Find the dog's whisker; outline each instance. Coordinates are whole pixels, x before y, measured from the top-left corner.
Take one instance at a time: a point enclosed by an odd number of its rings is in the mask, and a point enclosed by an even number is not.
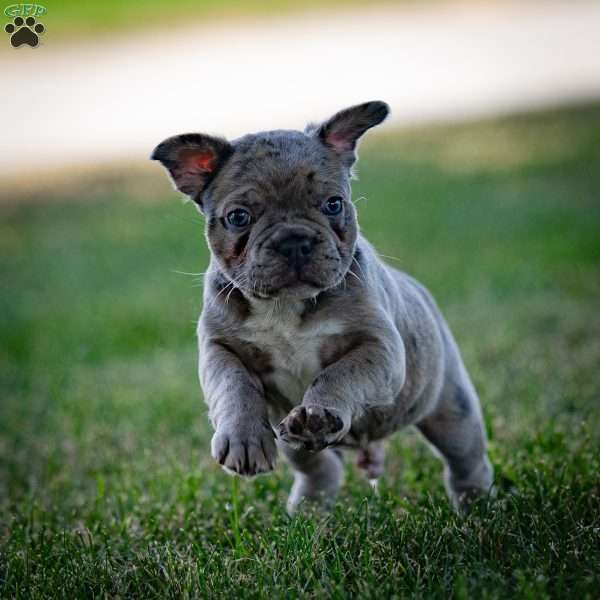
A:
[[[350,269],[348,269],[348,274],[349,274],[355,277],[359,282],[364,283],[362,279],[355,273]]]
[[[388,255],[382,254],[378,254],[381,256],[385,258],[386,258],[393,260],[400,261],[402,260],[398,257],[396,257]]]
[[[208,271],[196,273],[180,271],[178,270],[172,270],[171,272],[182,275],[196,277],[204,277]]]
[[[402,259],[389,255],[388,255],[381,253],[374,247],[375,253],[379,256],[385,258],[402,262]]]
[[[386,258],[393,260],[395,260],[401,262],[401,260],[400,258],[376,252],[377,255],[381,257]]]
[[[241,280],[232,280],[226,287],[221,290],[217,296],[224,292],[229,286],[231,288],[225,297],[225,304],[227,305],[229,301],[231,295],[235,289],[239,289],[243,284],[242,284]]]
[[[200,225],[204,226],[204,221],[199,219],[189,218],[184,217],[176,215],[169,215],[165,217],[165,220],[179,221],[181,223],[189,224]]]
[[[353,256],[353,262],[355,262],[360,271],[362,276],[366,279],[366,277],[361,265],[360,264],[358,260],[357,261],[356,256]]]
[[[225,302],[227,304],[232,293],[235,289],[242,289],[247,282],[247,277],[244,273],[240,278],[234,279],[232,281],[233,285],[231,289],[227,295]]]
[[[216,301],[229,287],[233,287],[234,285],[234,281],[230,280],[214,297],[209,305],[211,307],[215,305]]]
[[[231,289],[225,298],[225,304],[227,305],[229,301],[231,294],[235,291],[236,287],[234,286],[233,285]]]
[[[273,319],[275,311],[277,301],[276,297],[272,303],[271,307],[267,315],[266,319],[267,323],[269,323],[274,320]]]

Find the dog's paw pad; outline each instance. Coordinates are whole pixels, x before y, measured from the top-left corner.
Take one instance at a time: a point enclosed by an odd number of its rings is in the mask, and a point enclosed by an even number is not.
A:
[[[339,440],[344,429],[344,421],[337,411],[316,406],[299,406],[294,408],[280,424],[278,430],[279,437],[285,442],[293,446],[315,451],[320,450]]]
[[[297,408],[299,409],[291,412],[287,419],[287,425],[289,432],[295,435],[301,435],[307,423],[307,416],[306,409],[302,406]]]
[[[12,23],[6,24],[4,28],[5,32],[11,35],[10,41],[12,46],[16,48],[22,45],[28,45],[35,48],[39,42],[39,35],[45,31],[44,25],[37,22],[35,18],[31,16],[27,17],[24,21],[23,17],[18,16],[14,18]]]
[[[337,415],[326,409],[317,409],[313,407],[307,408],[307,414],[306,425],[310,432],[315,433],[323,432],[330,433],[336,433],[342,429],[343,425],[342,419]]]

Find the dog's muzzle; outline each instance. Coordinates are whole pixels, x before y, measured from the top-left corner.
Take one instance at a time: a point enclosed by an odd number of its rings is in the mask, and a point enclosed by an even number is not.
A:
[[[298,271],[311,260],[316,241],[314,233],[307,228],[303,227],[286,228],[286,229],[277,233],[274,237],[269,246],[271,250],[286,259],[288,266]]]

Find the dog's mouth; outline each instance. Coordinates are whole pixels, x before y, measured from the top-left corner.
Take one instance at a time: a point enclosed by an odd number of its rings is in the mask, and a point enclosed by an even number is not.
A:
[[[301,271],[296,271],[295,276],[296,276],[295,280],[288,284],[288,287],[294,287],[300,285],[308,285],[317,288],[322,288],[323,286],[322,282],[318,281],[314,278],[306,274]]]
[[[296,257],[296,261],[286,260],[279,256],[274,257],[269,254],[259,254],[251,256],[245,266],[244,291],[253,297],[272,298],[276,297],[311,298],[320,293],[337,285],[343,278],[345,263],[344,257],[331,246],[320,245],[318,249],[309,257]]]
[[[292,271],[283,278],[276,282],[263,283],[258,281],[253,285],[250,286],[253,295],[263,298],[274,298],[287,295],[298,297],[304,297],[309,298],[314,296],[328,287],[323,282],[300,271]]]

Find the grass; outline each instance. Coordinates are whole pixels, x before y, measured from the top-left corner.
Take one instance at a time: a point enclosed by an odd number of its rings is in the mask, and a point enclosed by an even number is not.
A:
[[[291,476],[283,465],[274,474],[251,481],[234,480],[221,472],[209,457],[210,432],[196,379],[194,325],[200,306],[199,278],[181,274],[203,272],[207,259],[199,218],[191,206],[176,201],[164,182],[164,201],[151,203],[113,193],[94,202],[75,202],[3,207],[0,226],[0,597],[196,597],[535,598],[596,597],[600,578],[600,413],[598,409],[600,349],[600,105],[483,123],[373,136],[363,147],[359,181],[354,189],[364,231],[380,250],[431,288],[452,326],[483,401],[492,458],[500,478],[515,482],[514,495],[502,490],[496,503],[483,502],[465,519],[451,513],[442,489],[440,464],[411,430],[395,436],[389,444],[386,478],[376,496],[348,463],[347,484],[333,512],[325,518],[287,518],[283,508]]]
[[[124,34],[133,31],[142,31],[148,28],[161,28],[185,25],[219,21],[227,23],[232,19],[262,19],[276,16],[301,14],[309,10],[330,10],[343,11],[350,8],[359,8],[365,4],[357,0],[306,0],[301,3],[288,0],[179,0],[175,3],[164,0],[146,0],[142,2],[131,0],[90,0],[83,2],[79,0],[56,0],[50,3],[41,3],[49,10],[41,20],[47,27],[48,40],[54,39],[69,40],[99,35],[111,35],[117,32]],[[416,3],[421,0],[399,0],[403,3]],[[380,0],[380,4],[392,4],[391,0]],[[430,2],[440,0],[426,0]]]

